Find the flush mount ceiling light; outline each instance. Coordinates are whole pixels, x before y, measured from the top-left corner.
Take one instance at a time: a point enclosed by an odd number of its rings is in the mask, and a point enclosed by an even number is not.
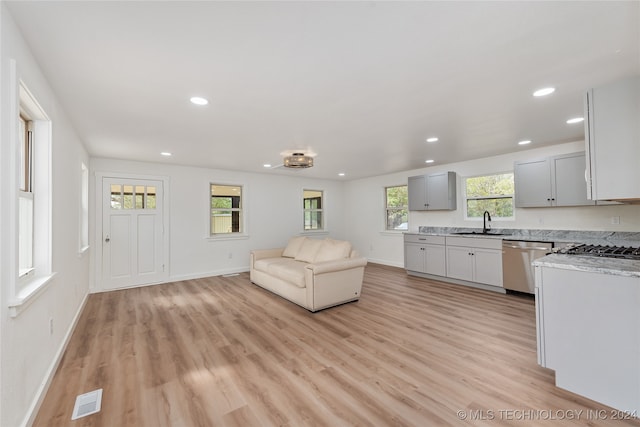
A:
[[[312,167],[314,163],[313,161],[313,157],[303,154],[305,153],[296,152],[292,154],[284,157],[283,162],[284,167],[297,169],[308,168]]]
[[[529,140],[523,140],[518,142],[519,145],[526,145],[531,143],[533,141]]]
[[[168,152],[161,152],[160,155],[167,157],[173,156],[172,155],[172,153]]]
[[[434,160],[433,159],[432,159],[425,160],[425,163],[430,164],[430,163],[434,163]]]
[[[431,143],[432,142],[437,142],[438,140],[438,138],[436,137],[429,137],[431,138],[427,138],[426,141],[427,142]]]
[[[567,124],[572,124],[579,123],[584,121],[584,118],[582,117],[575,117],[577,118],[572,118],[566,121]]]
[[[554,92],[555,90],[555,88],[551,87],[546,87],[548,88],[543,88],[536,91],[533,94],[534,97],[540,97],[548,95]]]
[[[208,104],[209,102],[208,100],[202,97],[199,97],[195,96],[190,98],[190,102],[196,105],[203,106]]]

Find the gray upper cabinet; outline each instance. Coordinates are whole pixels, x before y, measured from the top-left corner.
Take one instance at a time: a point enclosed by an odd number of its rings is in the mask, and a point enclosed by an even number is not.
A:
[[[420,210],[455,210],[457,201],[456,198],[456,173],[450,171],[426,175],[414,176],[408,178],[408,196],[409,210],[417,211]]]
[[[585,142],[587,154],[587,190],[592,200],[640,200],[640,76],[634,76],[605,86],[589,90],[585,97]]]
[[[515,207],[522,207],[579,206],[594,205],[595,202],[587,199],[587,193],[585,187],[585,154],[581,152],[540,159],[516,162],[514,166],[515,196]]]

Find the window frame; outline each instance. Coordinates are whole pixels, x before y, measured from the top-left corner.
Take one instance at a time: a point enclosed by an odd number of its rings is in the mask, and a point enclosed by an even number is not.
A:
[[[246,185],[238,184],[225,183],[218,181],[215,182],[211,181],[208,188],[208,221],[208,239],[227,239],[247,236],[246,229],[246,213],[244,208],[246,195]],[[224,208],[216,208],[212,207],[212,200],[214,196],[212,192],[214,186],[223,187],[236,187],[240,189],[239,203],[239,207]],[[225,211],[238,212],[238,224],[239,230],[222,233],[214,233],[212,227],[213,211]]]
[[[9,112],[10,116],[15,118],[15,126],[10,126],[11,140],[17,142],[22,135],[20,120],[31,122],[24,127],[31,131],[30,166],[31,172],[27,178],[26,165],[19,165],[26,157],[20,144],[13,144],[16,166],[13,170],[13,179],[11,203],[14,207],[14,213],[10,218],[15,230],[11,244],[15,249],[11,257],[13,283],[10,287],[8,300],[9,316],[15,317],[28,307],[37,296],[42,294],[51,282],[55,274],[52,270],[52,144],[53,135],[51,120],[24,83],[16,75],[16,64],[13,60],[10,65],[13,71],[10,78],[16,90],[10,94],[14,97]],[[20,201],[28,198],[32,203],[32,242],[31,247],[32,265],[29,269],[21,268],[20,253]],[[24,182],[28,182],[32,191],[24,191]]]
[[[475,221],[483,221],[483,216],[474,217],[476,216],[469,216],[468,209],[468,200],[489,200],[504,199],[511,198],[511,207],[512,215],[508,217],[503,217],[499,216],[493,212],[490,212],[493,221],[497,220],[500,221],[515,221],[515,183],[514,186],[514,193],[502,195],[498,194],[493,194],[489,196],[477,197],[470,197],[467,193],[467,180],[473,178],[488,177],[500,175],[511,175],[514,180],[514,170],[506,171],[478,174],[478,175],[465,176],[462,181],[464,202],[464,220]]]
[[[384,207],[384,232],[403,233],[409,231],[409,220],[408,197],[408,184],[401,184],[397,185],[391,185],[383,187]],[[405,187],[407,192],[407,204],[403,206],[398,206],[390,207],[388,204],[388,189],[394,188],[398,188],[401,187]],[[391,210],[396,211],[406,211],[407,222],[407,227],[402,229],[394,228],[388,228],[388,222],[389,214]]]
[[[302,233],[321,233],[326,232],[326,219],[325,215],[326,197],[326,193],[324,190],[307,188],[303,188],[302,193],[302,206],[303,210],[302,223]],[[305,192],[316,192],[320,193],[320,207],[308,208],[304,205],[307,200],[317,199],[317,197],[313,198],[305,198]],[[319,214],[320,222],[320,227],[314,228],[307,228],[307,214],[309,214],[310,222],[312,216]],[[316,218],[316,223],[318,222]]]

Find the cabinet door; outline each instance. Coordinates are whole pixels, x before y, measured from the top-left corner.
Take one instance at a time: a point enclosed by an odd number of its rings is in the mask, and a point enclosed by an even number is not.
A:
[[[587,93],[585,105],[586,112],[585,117],[586,148],[589,164],[592,199],[596,200],[640,198],[640,119],[640,77],[635,76],[603,87],[593,89]]]
[[[443,173],[428,175],[426,179],[427,210],[447,210],[451,209],[450,186],[450,175],[447,171]]]
[[[420,272],[425,273],[425,253],[424,246],[416,244],[405,244],[405,269],[412,271]]]
[[[427,190],[426,183],[426,176],[415,176],[408,178],[408,198],[409,210],[417,211],[420,210],[426,210],[427,208],[426,194]]]
[[[587,199],[587,194],[585,176],[585,166],[586,164],[585,155],[581,153],[577,153],[561,156],[557,156],[552,158],[554,174],[555,206],[573,206],[594,205],[595,202]]]
[[[468,247],[454,246],[447,246],[446,265],[447,263],[447,277],[463,280],[472,281],[473,279],[473,266],[472,249]]]
[[[446,276],[446,251],[444,245],[425,245],[425,272],[429,274],[437,275],[442,276]]]
[[[474,270],[474,281],[480,283],[503,287],[502,272],[502,251],[498,250],[473,248]]]
[[[552,187],[551,182],[551,171],[549,159],[545,159],[517,162],[514,165],[515,203],[515,207],[544,207],[551,206],[553,202],[551,192]]]

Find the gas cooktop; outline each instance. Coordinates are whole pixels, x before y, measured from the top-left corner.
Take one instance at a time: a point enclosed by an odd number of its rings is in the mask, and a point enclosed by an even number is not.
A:
[[[640,247],[609,246],[607,245],[585,245],[587,244],[565,248],[559,252],[564,254],[575,255],[600,257],[628,259],[635,260],[640,260]]]

